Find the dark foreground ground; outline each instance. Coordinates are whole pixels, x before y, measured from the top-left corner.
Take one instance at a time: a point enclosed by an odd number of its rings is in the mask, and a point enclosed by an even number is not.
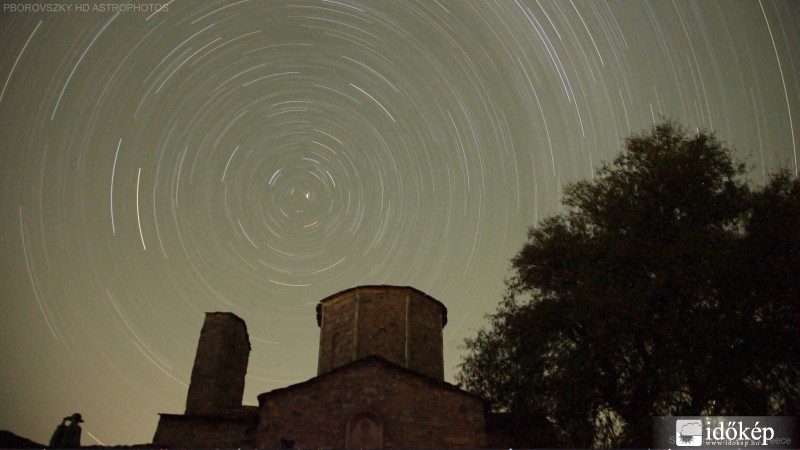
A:
[[[0,430],[0,449],[28,449],[37,448],[42,449],[46,447],[46,444],[39,443],[17,435],[9,431],[4,430]],[[151,448],[152,444],[135,444],[133,445],[101,446],[97,445],[83,446],[80,448],[87,449],[126,449]]]

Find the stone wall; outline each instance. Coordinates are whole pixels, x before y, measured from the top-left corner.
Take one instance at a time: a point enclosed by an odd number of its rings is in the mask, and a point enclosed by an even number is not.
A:
[[[190,448],[293,447],[412,448],[485,447],[488,441],[483,400],[443,381],[442,329],[446,323],[447,310],[442,303],[411,287],[363,286],[344,291],[322,300],[317,307],[317,319],[320,330],[319,376],[302,383],[259,395],[259,407],[241,406],[250,347],[246,324],[232,313],[207,313],[198,344],[184,415],[162,414],[153,441],[153,446]]]
[[[408,327],[414,332],[409,332],[407,344],[409,348],[407,367],[429,376],[440,380],[444,380],[443,345],[443,329],[446,319],[444,306],[439,303],[428,300],[421,296],[413,297],[408,309]]]
[[[356,313],[355,291],[351,291],[323,304],[318,304],[320,331],[320,341],[318,367],[318,374],[326,373],[334,368],[347,364],[353,360],[353,344],[355,331],[354,324]]]
[[[229,411],[226,415],[208,416],[161,414],[156,432],[153,438],[153,446],[163,448],[255,448],[255,433],[259,417],[258,407],[242,407],[237,411]]]
[[[358,359],[373,355],[377,355],[404,367],[408,367],[406,358],[409,350],[414,350],[406,347],[406,339],[409,334],[414,334],[415,330],[407,330],[406,311],[412,294],[409,290],[401,289],[388,289],[377,288],[373,289],[357,289],[357,346],[354,359]],[[413,303],[418,301],[415,297]],[[441,330],[441,322],[438,325]]]
[[[261,415],[256,435],[256,446],[271,448],[291,445],[295,447],[339,447],[354,446],[353,439],[368,439],[369,446],[427,448],[458,447],[483,447],[487,444],[483,401],[445,382],[432,379],[403,368],[378,357],[368,357],[303,383],[259,395]],[[378,446],[373,440],[379,438]]]
[[[242,404],[250,346],[249,339],[245,322],[234,314],[215,312],[206,314],[199,341],[191,377],[191,381],[187,396],[186,415],[216,415],[241,408]]]
[[[318,374],[322,374],[358,359],[373,355],[380,356],[399,365],[442,381],[444,375],[442,341],[442,329],[446,321],[446,309],[443,304],[422,292],[410,287],[380,286],[364,286],[343,291],[322,300],[318,306],[318,323],[321,327]]]

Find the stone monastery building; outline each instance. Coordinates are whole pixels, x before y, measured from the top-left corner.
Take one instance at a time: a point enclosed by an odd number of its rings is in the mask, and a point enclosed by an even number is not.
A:
[[[258,395],[259,406],[243,406],[242,402],[250,345],[245,321],[230,313],[207,313],[199,341],[184,414],[161,414],[152,445],[163,447],[203,448],[214,447],[309,448],[313,447],[362,448],[404,448],[483,447],[487,445],[487,406],[482,399],[444,381],[442,329],[447,322],[447,309],[441,302],[412,287],[362,286],[339,292],[320,301],[316,308],[320,335],[318,375],[306,381]]]

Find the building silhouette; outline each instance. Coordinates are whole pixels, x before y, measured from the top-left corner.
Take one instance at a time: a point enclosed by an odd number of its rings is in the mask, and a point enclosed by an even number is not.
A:
[[[485,447],[499,442],[487,435],[488,405],[480,398],[444,381],[442,331],[447,322],[447,309],[441,302],[412,287],[382,286],[363,286],[345,290],[321,300],[316,309],[320,335],[318,375],[306,381],[258,395],[259,406],[242,406],[244,383],[250,348],[245,321],[230,313],[207,313],[199,341],[184,414],[161,414],[152,444],[161,447],[251,447],[284,448],[297,447],[382,448]]]

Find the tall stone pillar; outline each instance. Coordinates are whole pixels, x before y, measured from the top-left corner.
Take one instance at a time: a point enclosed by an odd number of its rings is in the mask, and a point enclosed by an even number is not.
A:
[[[217,415],[241,408],[250,349],[250,344],[245,322],[237,316],[231,313],[214,312],[206,314],[199,341],[186,402],[186,415]]]

